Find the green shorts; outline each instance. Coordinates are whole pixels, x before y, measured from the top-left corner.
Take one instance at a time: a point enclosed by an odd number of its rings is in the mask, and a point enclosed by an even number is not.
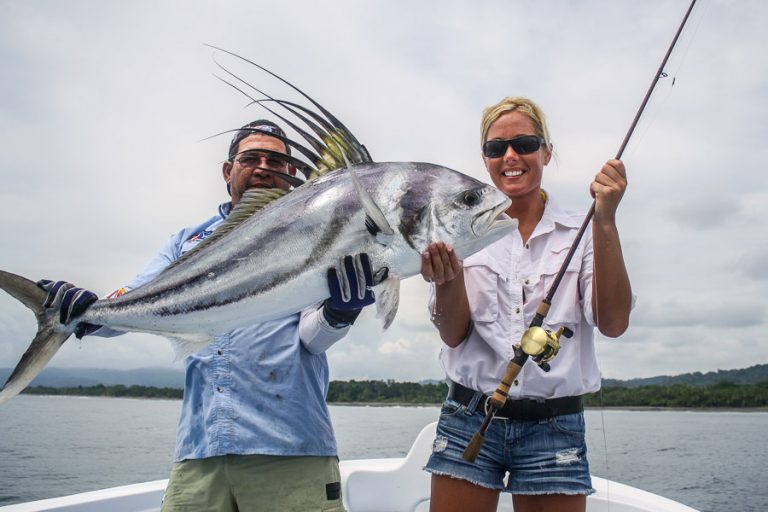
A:
[[[173,467],[160,512],[274,512],[303,511],[343,512],[340,471],[337,457],[303,456],[228,455],[202,459],[191,459],[175,463]]]

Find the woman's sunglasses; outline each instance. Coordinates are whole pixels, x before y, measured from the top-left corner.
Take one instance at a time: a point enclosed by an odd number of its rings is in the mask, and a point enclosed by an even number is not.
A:
[[[486,141],[483,145],[483,155],[488,158],[498,158],[503,156],[506,152],[509,145],[514,151],[519,155],[524,155],[532,153],[540,149],[541,145],[546,143],[544,138],[534,135],[526,135],[507,140],[492,140]]]

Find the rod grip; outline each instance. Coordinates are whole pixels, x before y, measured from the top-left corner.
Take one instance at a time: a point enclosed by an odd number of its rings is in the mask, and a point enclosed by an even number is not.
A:
[[[480,432],[476,432],[472,437],[462,455],[463,459],[470,462],[474,462],[484,442],[484,435]]]
[[[510,361],[505,370],[504,375],[497,389],[489,399],[491,404],[498,409],[503,408],[506,402],[510,387],[515,379],[516,379],[522,367],[513,361]]]

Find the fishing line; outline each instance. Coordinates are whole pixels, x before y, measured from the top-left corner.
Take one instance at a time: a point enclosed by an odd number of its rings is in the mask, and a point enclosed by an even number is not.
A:
[[[605,410],[602,381],[602,373],[600,370],[600,387],[598,391],[601,430],[603,442],[603,456],[605,467],[605,472],[607,512],[610,512],[612,507],[611,490],[611,480],[609,477],[611,474],[607,438],[607,432],[605,420]],[[594,344],[596,352],[596,358],[598,362],[598,368],[602,368],[602,336],[598,328],[594,329],[595,335]],[[598,318],[598,313],[599,308],[598,299],[598,295],[594,293],[595,308],[593,315],[595,319],[596,326],[599,325]],[[593,272],[593,287],[596,288],[598,278],[597,273]]]
[[[667,86],[665,96],[658,100],[653,102],[652,108],[648,108],[649,114],[647,121],[640,123],[639,128],[633,142],[625,153],[626,157],[625,160],[629,160],[638,153],[638,148],[641,147],[647,136],[658,119],[661,112],[665,111],[665,106],[669,98],[672,94],[674,86],[671,84],[670,77],[673,81],[677,75],[670,75],[665,77]]]
[[[607,477],[611,475],[609,453],[607,439],[607,432],[605,420],[605,410],[602,381],[602,372],[601,375],[601,385],[598,394],[603,444],[604,456],[605,473]],[[598,366],[602,367],[601,361],[602,361],[601,335],[598,329],[595,338],[595,343],[597,352]],[[608,512],[610,512],[612,503],[611,496],[611,480],[606,478],[606,499],[608,506]]]
[[[672,94],[676,80],[683,66],[687,61],[688,54],[704,18],[704,12],[698,15],[693,27],[682,48],[674,70],[668,72],[664,69],[683,27],[687,22],[696,0],[693,0],[690,5],[674,39],[645,98],[619,152],[616,158],[620,158],[628,143],[629,138],[639,122],[640,115],[647,105],[659,79],[663,78],[667,80],[668,87],[665,95],[656,101],[650,116],[643,124],[635,140],[627,154],[629,158],[636,153],[657,120]],[[602,432],[604,460],[606,475],[610,475],[610,458],[607,439],[607,430],[605,420],[605,404],[602,384],[598,394]],[[598,328],[595,340],[598,361],[602,361],[601,335]],[[611,480],[606,478],[606,497],[609,511],[612,505],[611,494]],[[599,326],[598,312],[599,308],[597,302],[599,297],[595,296],[596,309],[594,313],[595,319]],[[593,281],[597,283],[597,274],[593,275]],[[589,213],[594,213],[594,204]]]
[[[627,159],[631,158],[642,145],[647,135],[658,119],[659,113],[663,111],[673,92],[676,80],[683,67],[688,61],[688,55],[693,42],[697,36],[710,3],[705,1],[705,6],[701,13],[697,15],[692,27],[680,53],[674,70],[668,72],[664,71],[664,62],[659,69],[659,75],[656,79],[663,78],[667,80],[666,94],[654,102],[655,104],[650,116],[642,125],[635,140],[627,154]],[[607,476],[611,474],[611,464],[607,438],[607,431],[605,419],[605,402],[602,384],[598,393],[600,417],[601,421],[605,470]],[[595,342],[598,362],[602,368],[601,362],[603,359],[601,339],[601,335],[598,328],[595,337]],[[606,499],[609,512],[612,506],[611,491],[611,480],[606,478]],[[693,0],[681,25],[678,34],[679,35],[689,16],[696,1]],[[597,301],[599,297],[595,296],[596,311],[594,313],[597,324]],[[593,277],[593,282],[598,282],[596,273]],[[670,48],[670,53],[676,42],[675,40]],[[651,91],[656,86],[655,81]]]
[[[666,81],[665,88],[667,93],[658,99],[654,99],[652,108],[649,108],[649,116],[646,117],[647,121],[640,123],[637,135],[633,137],[633,142],[625,153],[627,155],[626,160],[628,160],[637,153],[659,117],[659,113],[665,111],[665,108],[674,90],[676,83],[677,77],[680,76],[684,66],[688,63],[688,56],[694,40],[696,39],[711,2],[704,2],[704,5],[695,16],[691,16],[691,21],[692,27],[689,31],[690,35],[684,38],[684,42],[679,53],[679,58],[675,58],[675,66],[673,70],[664,73],[663,77]]]
[[[499,385],[494,393],[488,398],[486,414],[480,427],[473,435],[462,455],[465,460],[474,462],[485,440],[485,434],[496,413],[506,404],[510,387],[529,358],[533,357],[534,362],[544,371],[549,371],[550,367],[548,361],[555,357],[560,348],[560,336],[570,337],[575,333],[564,327],[555,332],[543,328],[544,321],[549,311],[554,296],[566,272],[582,238],[595,213],[596,199],[592,204],[570,247],[558,272],[545,297],[539,305],[535,315],[521,339],[519,345],[514,345],[514,355],[505,369]],[[692,0],[656,73],[615,157],[620,159],[637,125],[659,80],[666,75],[664,69],[696,2]],[[595,324],[599,326],[597,296],[594,296],[595,307],[593,313]],[[593,276],[593,291],[595,281]]]

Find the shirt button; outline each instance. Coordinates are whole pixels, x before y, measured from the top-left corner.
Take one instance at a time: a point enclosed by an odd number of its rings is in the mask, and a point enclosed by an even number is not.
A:
[[[530,282],[529,278],[528,280],[527,278],[524,282],[524,284],[528,285]]]
[[[223,393],[223,388],[221,387],[217,387],[216,390],[221,393],[222,391]]]
[[[519,381],[517,379],[514,381],[514,385],[517,386],[519,385]]]
[[[221,349],[217,350],[218,355],[222,355],[223,353]]]
[[[516,313],[519,314],[520,312],[520,308],[518,308],[520,307],[516,308]]]

